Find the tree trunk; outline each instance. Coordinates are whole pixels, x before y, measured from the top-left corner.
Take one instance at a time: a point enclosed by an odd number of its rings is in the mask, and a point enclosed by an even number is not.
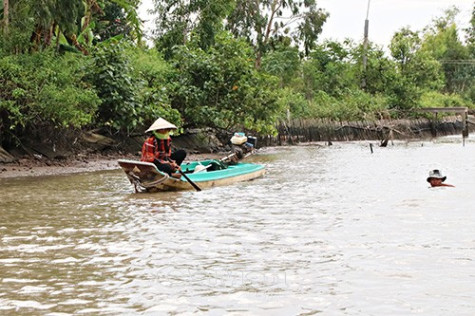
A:
[[[260,50],[258,50],[256,54],[255,67],[255,68],[259,70],[261,66],[262,56],[262,54]]]
[[[89,53],[86,48],[85,48],[77,41],[77,37],[76,34],[71,34],[73,35],[69,36],[63,33],[68,41],[69,42],[73,45],[80,51],[84,54],[82,55],[89,55]]]
[[[31,49],[34,51],[38,51],[40,49],[41,41],[41,35],[43,31],[41,26],[37,25],[32,33],[30,40],[30,41],[33,45]]]
[[[45,29],[45,37],[44,42],[47,48],[51,46],[51,42],[54,34],[54,30],[56,26],[56,25],[55,21],[49,28],[50,29]]]
[[[4,26],[3,32],[4,30],[4,35],[8,34],[9,20],[9,0],[3,0],[4,14],[4,18],[3,22]]]

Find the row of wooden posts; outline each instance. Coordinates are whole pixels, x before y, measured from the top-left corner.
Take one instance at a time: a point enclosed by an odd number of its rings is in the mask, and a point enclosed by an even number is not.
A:
[[[475,124],[475,121],[469,120],[469,114],[473,115],[467,107],[435,108],[420,109],[419,112],[434,113],[434,119],[398,120],[382,120],[376,121],[336,122],[331,120],[321,119],[289,119],[282,122],[278,128],[279,134],[277,138],[262,139],[261,143],[265,146],[280,144],[288,144],[311,141],[343,141],[375,139],[381,140],[382,147],[388,140],[397,139],[407,139],[420,137],[431,132],[432,137],[436,137],[439,131],[441,135],[451,135],[462,129],[463,143],[469,132],[469,124]],[[460,120],[439,122],[438,112],[452,113],[462,118]],[[471,130],[475,130],[472,126]]]
[[[469,112],[467,107],[459,107],[441,108],[435,107],[433,108],[427,108],[421,109],[418,111],[425,112],[434,113],[435,115],[435,119],[437,122],[438,118],[438,113],[442,112],[447,113],[453,113],[461,115],[462,119],[463,126],[462,133],[463,143],[465,146],[465,139],[469,134],[469,130],[468,123],[475,124],[475,122],[470,120],[469,120],[468,116]]]

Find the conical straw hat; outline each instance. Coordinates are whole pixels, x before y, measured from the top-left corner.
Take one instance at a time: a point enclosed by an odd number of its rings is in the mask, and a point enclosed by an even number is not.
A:
[[[151,131],[165,129],[177,129],[177,127],[173,124],[169,122],[162,118],[159,118],[145,131],[146,133]]]

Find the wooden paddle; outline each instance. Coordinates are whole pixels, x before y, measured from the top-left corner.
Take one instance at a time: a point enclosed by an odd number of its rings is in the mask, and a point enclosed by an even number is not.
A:
[[[201,188],[200,188],[190,179],[189,178],[181,169],[178,169],[178,170],[183,177],[191,184],[196,191],[201,191]]]
[[[189,178],[181,169],[182,168],[178,168],[179,173],[191,184],[196,191],[201,191],[201,188],[200,188],[190,179]],[[167,160],[174,163],[174,161],[169,158]]]

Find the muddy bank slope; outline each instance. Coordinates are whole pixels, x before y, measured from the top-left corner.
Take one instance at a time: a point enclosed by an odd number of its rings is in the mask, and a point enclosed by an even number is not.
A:
[[[129,137],[111,137],[102,135],[99,131],[81,131],[62,134],[55,134],[46,139],[26,140],[20,145],[7,151],[0,147],[0,178],[30,176],[53,175],[104,170],[118,169],[117,159],[127,159],[138,160],[140,156],[140,150],[146,135],[137,135]],[[296,120],[285,122],[278,126],[278,136],[258,136],[258,143],[259,147],[285,145],[309,142],[321,142],[367,140],[375,140],[380,141],[382,146],[392,139],[428,139],[441,136],[458,134],[462,135],[464,128],[463,122],[457,117],[449,117],[437,121],[425,119],[415,120],[386,120],[367,122],[338,122],[323,120]],[[173,147],[185,149],[189,154],[186,160],[195,160],[224,157],[231,150],[230,141],[232,134],[206,128],[204,129],[190,129],[180,136],[174,137]],[[475,132],[474,125],[469,125],[468,131]]]
[[[110,137],[102,135],[94,131],[86,131],[73,133],[68,135],[56,135],[45,140],[25,140],[21,145],[7,151],[0,146],[0,178],[53,175],[118,169],[117,159],[126,159],[139,160],[141,147],[146,136],[140,135],[125,138],[121,137]],[[211,129],[195,129],[174,138],[173,144],[174,148],[184,148],[188,153],[187,160],[198,160],[210,158],[222,158],[231,148],[225,140],[221,140],[217,135],[224,139],[230,135],[223,135]]]

